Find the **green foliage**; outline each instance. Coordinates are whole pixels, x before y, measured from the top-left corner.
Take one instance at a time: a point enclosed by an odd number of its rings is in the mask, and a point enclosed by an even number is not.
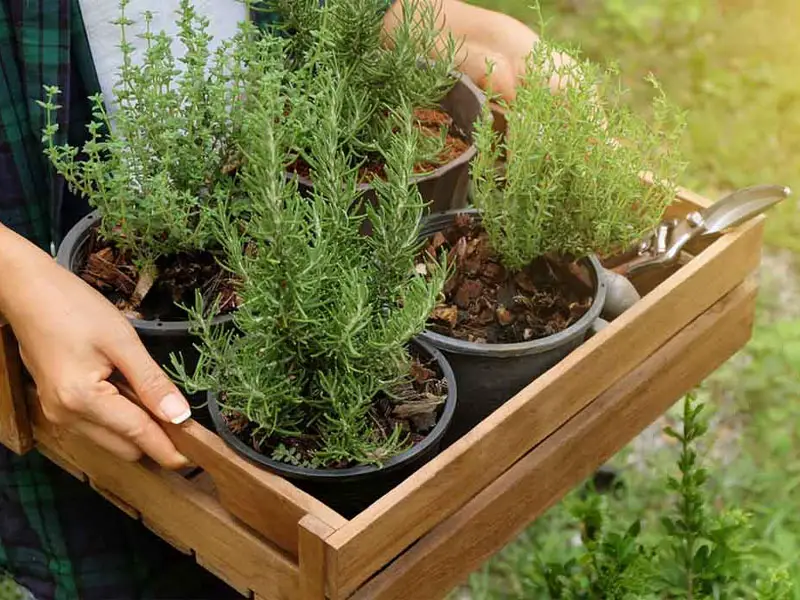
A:
[[[610,36],[617,36],[621,39],[649,45],[663,46],[687,42],[700,34],[699,26],[706,4],[703,0],[671,0],[667,2],[638,2],[634,0],[602,0],[598,7],[601,16],[598,20],[598,29]]]
[[[707,471],[699,465],[694,443],[707,432],[707,425],[700,420],[701,405],[696,405],[690,395],[684,402],[682,433],[668,427],[666,433],[680,443],[681,453],[678,461],[679,477],[668,477],[667,488],[677,494],[676,514],[662,518],[662,525],[668,537],[660,548],[659,573],[662,594],[667,597],[716,598],[723,590],[732,591],[747,555],[741,544],[742,532],[748,521],[748,516],[739,511],[727,511],[716,517],[709,515],[709,504],[705,487],[708,477]]]
[[[756,541],[761,533],[753,529],[750,515],[736,508],[717,508],[719,501],[712,498],[708,474],[700,464],[700,444],[708,429],[707,421],[701,417],[702,407],[691,394],[683,403],[681,431],[667,427],[666,434],[678,444],[677,475],[667,477],[668,497],[660,498],[653,510],[662,517],[648,524],[640,519],[624,524],[628,517],[615,514],[621,507],[609,497],[596,494],[591,488],[570,497],[557,514],[545,516],[557,523],[560,539],[573,539],[569,552],[555,547],[545,552],[520,551],[518,560],[528,562],[525,567],[515,565],[509,576],[517,587],[511,593],[506,589],[495,596],[495,586],[475,597],[579,599],[646,599],[779,598],[793,598],[794,586],[786,570],[776,566],[776,560],[762,562],[763,540]],[[554,524],[542,523],[540,527],[550,527]],[[566,520],[566,512],[573,521]]]
[[[319,108],[330,102],[332,94],[343,94],[336,119],[340,146],[344,148],[352,165],[364,164],[382,153],[390,145],[393,134],[393,114],[406,105],[416,108],[434,108],[454,84],[456,42],[451,37],[443,35],[439,7],[434,3],[411,0],[402,0],[402,15],[389,34],[382,31],[386,0],[344,0],[322,3],[315,0],[267,0],[261,4],[280,15],[280,31],[288,34],[288,51],[294,71],[290,85],[296,89],[294,111],[303,114],[293,147],[305,158],[312,145],[320,118],[327,118]],[[418,144],[416,163],[435,159],[443,145],[443,139],[426,135]],[[329,88],[332,78],[336,89]]]
[[[582,523],[582,542],[587,551],[582,557],[568,559],[565,563],[551,562],[542,565],[542,575],[550,597],[574,600],[601,598],[612,600],[625,600],[642,597],[652,589],[649,581],[651,553],[642,546],[638,539],[641,531],[641,524],[637,520],[622,534],[605,531],[605,514],[604,497],[592,493],[587,499],[576,502],[572,507],[572,515]]]
[[[793,592],[796,588],[790,579],[788,572],[784,569],[775,570],[771,569],[765,576],[757,581],[754,597],[760,600],[787,600],[793,597]]]
[[[321,466],[318,460],[314,459],[308,461],[296,447],[288,447],[281,443],[279,443],[274,449],[271,456],[273,459],[294,466],[314,469]]]
[[[225,249],[227,267],[240,282],[241,307],[235,314],[235,332],[210,327],[214,312],[200,301],[189,312],[201,341],[199,367],[192,376],[175,360],[177,374],[190,390],[211,389],[221,393],[225,413],[242,417],[254,426],[254,440],[268,444],[287,437],[304,438],[314,450],[310,462],[322,466],[339,466],[357,463],[378,463],[407,447],[399,429],[383,432],[373,423],[372,410],[377,396],[391,396],[398,385],[406,382],[410,365],[407,343],[423,326],[443,286],[444,270],[431,263],[426,276],[415,271],[414,259],[419,249],[418,232],[424,206],[417,189],[410,185],[418,139],[408,107],[393,116],[396,133],[385,152],[387,180],[374,182],[378,198],[374,206],[361,206],[356,170],[349,166],[338,132],[343,95],[317,107],[319,118],[308,156],[315,183],[312,198],[305,198],[283,177],[296,126],[292,112],[286,116],[281,77],[266,78],[244,121],[241,150],[246,160],[241,173],[242,187],[252,207],[248,222],[235,224],[225,217],[224,208],[217,211],[216,236]],[[299,458],[279,449],[274,456],[290,462]],[[360,233],[367,218],[373,231],[369,237]]]
[[[40,103],[47,110],[48,124],[44,132],[46,152],[57,172],[65,178],[70,188],[87,198],[90,204],[100,210],[102,217],[101,234],[120,248],[130,252],[139,265],[152,265],[159,256],[207,248],[215,243],[208,221],[206,209],[237,195],[237,179],[230,174],[238,161],[236,143],[248,94],[263,72],[282,72],[283,48],[276,40],[256,39],[251,27],[244,24],[236,38],[221,43],[215,52],[210,51],[207,19],[198,15],[189,0],[182,0],[178,16],[179,32],[176,41],[164,33],[151,32],[152,14],[144,13],[147,46],[140,65],[136,63],[129,37],[130,20],[124,12],[130,0],[120,0],[119,26],[123,61],[109,106],[100,95],[91,98],[94,118],[89,125],[90,139],[82,148],[56,144],[59,126],[52,121],[59,89],[47,86],[47,101]],[[174,45],[180,43],[186,49],[181,70],[177,68]]]
[[[540,255],[554,253],[578,258],[594,252],[603,255],[624,249],[653,227],[674,197],[675,185],[684,166],[675,148],[683,130],[683,116],[669,105],[655,80],[651,80],[658,94],[654,102],[655,124],[649,124],[622,104],[620,91],[612,89],[616,73],[611,69],[602,70],[588,61],[566,61],[554,65],[555,46],[541,41],[528,56],[528,73],[519,88],[516,99],[507,106],[507,134],[502,142],[492,129],[487,110],[477,128],[476,143],[480,152],[472,167],[476,204],[484,213],[484,222],[492,244],[508,267],[521,268]],[[542,74],[551,73],[566,85],[560,93],[552,93]],[[641,173],[653,173],[654,186],[642,182]],[[506,160],[503,173],[495,166],[502,155]]]
[[[726,407],[721,421],[737,429],[737,454],[734,462],[712,473],[716,484],[732,502],[747,509],[758,534],[759,552],[753,563],[765,573],[774,565],[784,565],[789,581],[800,581],[800,567],[796,559],[800,550],[800,517],[794,509],[800,502],[800,467],[797,425],[800,420],[800,404],[794,401],[800,391],[800,321],[796,318],[770,320],[769,312],[786,309],[785,301],[777,292],[786,286],[785,277],[769,282],[775,275],[765,270],[760,315],[753,338],[746,348],[727,365],[714,374],[704,387],[707,400]],[[784,597],[800,599],[800,587],[795,586],[794,593]]]
[[[11,577],[0,571],[0,600],[24,600],[26,597],[22,590]]]

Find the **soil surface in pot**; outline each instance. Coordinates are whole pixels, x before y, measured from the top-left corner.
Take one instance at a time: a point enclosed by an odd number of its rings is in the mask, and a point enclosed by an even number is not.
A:
[[[414,109],[415,123],[422,135],[434,138],[441,138],[443,130],[447,132],[443,148],[434,161],[424,161],[417,164],[414,169],[415,173],[422,174],[430,172],[455,160],[469,149],[470,145],[466,135],[458,129],[453,120],[447,113],[439,109]],[[377,178],[385,178],[385,166],[380,155],[368,159],[359,171],[361,183],[368,183]],[[298,159],[288,167],[288,171],[306,178],[310,179],[310,167],[303,159]]]
[[[393,398],[385,395],[376,398],[371,413],[372,420],[376,429],[375,433],[384,438],[389,437],[397,426],[407,441],[406,449],[421,443],[435,426],[447,397],[447,382],[437,363],[433,358],[413,356],[409,380],[393,390]],[[320,436],[316,431],[297,437],[271,437],[261,441],[255,434],[255,426],[241,415],[228,413],[223,416],[229,428],[239,439],[265,456],[276,458],[273,453],[282,444],[286,450],[281,455],[281,460],[291,465],[331,469],[340,469],[359,466],[344,462],[317,466],[312,463],[313,456],[319,446]],[[380,461],[391,457],[374,457]]]
[[[186,319],[186,313],[175,304],[194,305],[195,289],[200,289],[206,302],[211,303],[219,296],[221,313],[225,314],[235,309],[239,301],[235,288],[235,283],[228,273],[221,268],[215,256],[209,252],[185,253],[162,258],[157,262],[158,275],[140,303],[135,300],[139,274],[129,254],[118,249],[110,242],[100,237],[94,227],[87,242],[85,257],[81,259],[78,275],[93,287],[99,291],[121,311],[130,317],[148,320],[177,321]]]
[[[593,288],[588,269],[574,262],[561,261],[548,257],[539,258],[521,271],[508,273],[490,246],[488,235],[481,225],[469,214],[459,214],[451,227],[432,235],[418,260],[418,269],[424,269],[425,255],[436,256],[444,250],[448,252],[448,260],[455,270],[444,287],[445,299],[435,308],[427,324],[428,330],[461,340],[482,343],[518,343],[545,337],[562,331],[580,319],[590,307],[593,300]]]

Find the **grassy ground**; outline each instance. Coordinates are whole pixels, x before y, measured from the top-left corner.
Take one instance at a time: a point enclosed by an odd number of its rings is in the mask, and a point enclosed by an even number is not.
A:
[[[800,314],[796,260],[800,250],[800,220],[795,199],[800,189],[800,81],[796,76],[800,59],[800,2],[792,0],[542,0],[550,37],[580,46],[585,54],[598,61],[616,61],[630,90],[630,103],[637,108],[646,106],[649,96],[641,78],[651,71],[661,81],[670,97],[690,113],[686,149],[691,165],[686,185],[714,197],[728,189],[760,183],[780,183],[797,189],[794,200],[785,203],[769,218],[757,328],[747,348],[703,384],[701,395],[715,410],[707,459],[712,471],[711,487],[719,505],[740,507],[752,514],[756,542],[761,545],[753,569],[784,566],[796,584],[795,598],[800,599],[800,436]],[[457,596],[476,598],[544,598],[537,563],[562,559],[574,553],[577,531],[564,502],[554,508],[476,574]],[[664,480],[677,453],[659,429],[675,419],[671,413],[613,460],[624,472],[628,491],[611,501],[613,514],[624,523],[639,517],[654,523],[663,510]],[[536,22],[526,0],[481,0],[477,2],[529,22]]]

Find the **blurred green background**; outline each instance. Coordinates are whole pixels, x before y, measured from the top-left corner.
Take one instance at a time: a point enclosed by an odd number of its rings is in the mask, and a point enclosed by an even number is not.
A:
[[[800,0],[541,0],[548,38],[579,48],[585,56],[601,63],[616,63],[629,90],[628,101],[637,111],[647,109],[652,89],[642,79],[650,72],[659,79],[671,100],[688,112],[689,129],[684,146],[690,165],[684,185],[713,198],[735,188],[764,183],[789,185],[796,195],[773,211],[768,219],[757,323],[751,344],[703,384],[700,394],[714,412],[704,457],[711,472],[710,486],[716,506],[741,508],[753,515],[753,540],[759,547],[751,568],[755,571],[784,566],[795,583],[795,598],[800,599],[800,357],[800,300],[797,257],[800,252],[800,216],[796,199],[800,190]],[[453,595],[457,598],[546,598],[538,565],[574,555],[579,531],[568,513],[568,501],[557,505],[470,579],[469,583]],[[677,448],[660,432],[664,425],[676,423],[677,407],[613,459],[627,483],[625,492],[608,500],[614,518],[623,524],[639,517],[654,524],[664,509],[664,477],[673,471]],[[538,28],[538,16],[526,0],[469,0],[474,3],[507,13]]]

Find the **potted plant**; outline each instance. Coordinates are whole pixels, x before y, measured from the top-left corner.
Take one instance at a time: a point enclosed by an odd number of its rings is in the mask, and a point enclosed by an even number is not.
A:
[[[256,108],[248,111],[242,142],[243,165],[240,176],[252,213],[244,228],[232,225],[223,206],[216,210],[217,237],[225,251],[225,268],[238,280],[241,302],[229,331],[212,327],[219,304],[210,307],[200,294],[189,312],[199,340],[200,359],[194,372],[175,359],[174,374],[190,391],[208,390],[209,409],[216,431],[234,450],[255,463],[288,478],[345,516],[352,516],[411,473],[435,454],[455,408],[456,388],[450,367],[438,351],[413,336],[422,330],[444,282],[444,269],[434,261],[425,261],[426,276],[414,268],[419,246],[419,228],[424,205],[412,184],[417,134],[408,108],[395,115],[395,135],[384,151],[387,178],[375,181],[376,201],[364,210],[357,208],[358,174],[339,145],[339,112],[334,104],[323,105],[308,159],[315,184],[309,198],[300,194],[295,182],[284,177],[298,123],[285,114],[286,97],[261,93]],[[372,236],[361,235],[359,229],[366,218],[372,223]]]
[[[353,166],[360,169],[359,187],[367,202],[376,200],[372,180],[386,176],[381,152],[394,134],[392,115],[405,103],[411,103],[420,137],[412,179],[433,211],[466,206],[469,181],[469,163],[477,151],[472,143],[473,123],[480,113],[483,95],[467,77],[456,73],[455,59],[457,44],[451,37],[442,42],[437,8],[433,3],[402,0],[402,15],[388,34],[383,31],[383,0],[340,0],[336,2],[301,2],[272,0],[270,10],[279,16],[280,30],[287,33],[289,55],[294,73],[291,85],[305,93],[295,95],[293,110],[304,114],[294,147],[298,159],[289,164],[289,171],[306,191],[313,187],[308,155],[317,124],[333,94],[346,91],[339,113],[339,140]],[[320,72],[336,73],[333,89],[326,78],[319,77]]]
[[[128,39],[131,22],[124,13],[128,0],[121,1],[118,24],[121,36],[123,61],[109,104],[99,95],[92,97],[93,121],[89,126],[90,139],[81,149],[60,143],[60,134],[52,116],[57,109],[58,88],[46,87],[47,99],[40,104],[47,112],[48,124],[43,134],[48,158],[70,188],[84,196],[95,211],[77,223],[60,245],[57,261],[100,291],[127,315],[151,354],[161,364],[168,363],[172,350],[194,355],[187,318],[176,304],[192,300],[197,289],[210,301],[218,297],[220,310],[215,323],[225,322],[238,302],[234,279],[219,266],[220,249],[209,229],[205,209],[241,196],[236,171],[240,161],[236,142],[249,97],[255,95],[265,73],[280,73],[285,61],[281,42],[275,38],[253,36],[252,26],[243,23],[237,38],[223,42],[212,53],[207,19],[198,16],[189,0],[182,0],[178,11],[179,39],[149,30],[152,16],[145,14],[147,48],[142,57],[135,56]],[[178,43],[186,51],[180,59],[176,58]]]
[[[543,41],[529,54],[526,76],[513,103],[502,105],[508,126],[504,138],[493,129],[487,107],[476,129],[477,156],[472,167],[475,209],[429,217],[422,230],[428,238],[427,253],[448,251],[455,268],[421,338],[443,351],[452,365],[459,385],[459,409],[449,437],[457,438],[583,342],[602,310],[606,292],[602,267],[596,255],[605,256],[624,250],[655,226],[675,194],[674,183],[683,167],[676,145],[683,130],[683,116],[668,105],[657,85],[651,123],[635,115],[623,105],[621,94],[608,94],[615,72],[601,69],[584,60],[561,66],[552,64],[550,44]],[[553,94],[540,74],[553,72],[569,83],[559,94]],[[653,185],[644,182],[642,172],[653,174]]]

